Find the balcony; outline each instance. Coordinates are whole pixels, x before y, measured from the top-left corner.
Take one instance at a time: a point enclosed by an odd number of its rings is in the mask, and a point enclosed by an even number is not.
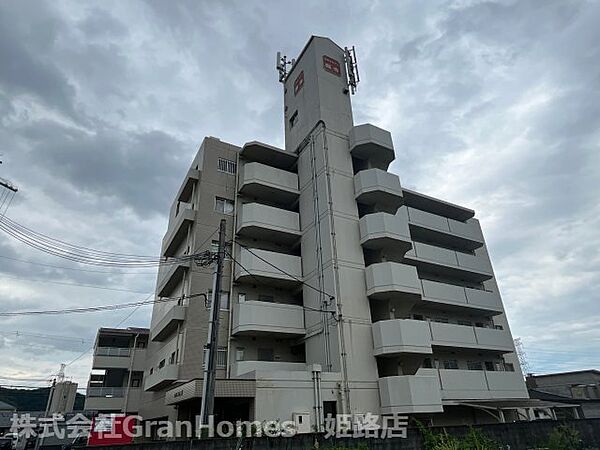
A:
[[[472,370],[426,369],[419,369],[417,375],[435,375],[437,371],[441,392],[442,400],[494,399],[517,398],[528,398],[528,395],[524,380],[520,372],[496,372]]]
[[[299,214],[298,213],[257,203],[246,203],[239,209],[237,225],[237,233],[238,235],[255,239],[285,244],[292,244],[300,239],[301,236]]]
[[[431,341],[431,335],[427,322],[414,320],[402,319],[384,320],[377,322],[372,325],[372,331],[374,343],[374,356],[389,356],[407,353],[428,354],[432,354]]]
[[[235,265],[234,277],[236,282],[255,283],[260,282],[275,286],[288,287],[300,286],[302,277],[301,260],[299,256],[257,249],[251,249],[251,251],[243,247],[239,247],[238,259],[240,263]]]
[[[257,301],[244,301],[246,302],[237,303],[233,311],[233,320],[232,335],[273,335],[276,337],[284,337],[303,336],[306,332],[304,326],[304,311],[302,306],[285,304],[272,303]]]
[[[175,364],[166,365],[160,369],[155,369],[151,375],[147,372],[145,373],[144,386],[144,391],[155,391],[160,390],[165,387],[174,382],[177,381],[179,373],[179,366]]]
[[[357,159],[368,160],[371,167],[375,167],[384,170],[386,170],[395,157],[393,144],[391,134],[387,131],[369,124],[354,126],[349,133],[349,145],[351,155]]]
[[[116,347],[96,347],[94,352],[92,364],[92,369],[124,369],[143,370],[146,349],[142,348]],[[132,357],[133,359],[133,366],[132,363]]]
[[[369,206],[375,208],[380,211],[395,214],[403,202],[402,190],[399,178],[397,175],[376,168],[359,171],[354,177],[355,196],[357,203]]]
[[[438,282],[427,280],[421,280],[423,295],[423,301],[451,306],[463,309],[476,310],[488,314],[499,314],[503,312],[502,304],[499,294],[495,292],[469,288]]]
[[[183,280],[185,273],[191,268],[191,261],[178,261],[168,265],[164,265],[161,268],[161,278],[158,284],[157,291],[157,297],[168,297],[179,283]]]
[[[246,196],[255,198],[261,200],[268,200],[287,207],[297,201],[299,197],[298,180],[297,174],[255,162],[243,164],[240,176],[240,193]]]
[[[164,316],[151,331],[151,341],[163,341],[174,332],[178,325],[184,321],[186,316],[186,307],[184,306],[174,304],[167,312]]]
[[[423,240],[435,242],[448,246],[459,248],[470,251],[474,250],[484,245],[484,241],[479,222],[473,218],[463,222],[416,209],[408,207],[408,218],[413,238],[417,240]]]
[[[456,348],[469,348],[481,350],[490,350],[502,352],[510,352],[514,351],[514,346],[511,335],[507,330],[503,330],[446,323],[430,322],[431,336],[431,345],[438,346]]]
[[[192,194],[193,188],[194,183],[198,182],[202,173],[198,170],[190,168],[187,173],[181,186],[176,196],[176,200],[184,202],[190,199]]]
[[[476,282],[481,282],[489,279],[493,277],[493,271],[488,257],[485,253],[473,255],[456,251],[419,242],[413,242],[413,248],[404,255],[406,260],[427,271],[444,275]]]
[[[389,262],[384,262],[369,265],[365,271],[366,278],[367,296],[372,299],[396,299],[418,301],[421,297],[421,285],[415,267],[399,263]]]
[[[257,377],[257,372],[259,372],[261,377],[269,377],[268,373],[285,371],[286,372],[302,372],[306,373],[307,369],[306,363],[300,362],[265,361],[236,361],[233,366],[232,374],[234,377],[251,378]]]
[[[413,191],[407,189],[403,189],[404,203],[409,207],[428,212],[436,215],[445,217],[459,221],[466,221],[474,217],[474,211],[470,209]]]
[[[179,212],[170,224],[167,233],[163,239],[162,247],[163,249],[163,255],[167,257],[171,257],[175,256],[175,253],[183,241],[187,236],[188,227],[195,221],[195,210],[191,209],[191,205],[185,204],[190,206],[180,206]]]
[[[412,243],[407,222],[402,220],[402,216],[383,213],[376,213],[363,216],[359,221],[360,237],[360,241],[363,247],[370,249],[386,249],[392,251],[399,252],[403,254],[412,248]]]
[[[248,161],[258,162],[270,166],[284,170],[290,170],[297,164],[297,156],[296,154],[270,145],[255,141],[252,141],[244,144],[239,156]]]
[[[442,402],[439,379],[436,373],[426,375],[408,375],[384,377],[378,380],[381,409],[381,414],[391,414],[398,413],[403,414],[443,412]]]

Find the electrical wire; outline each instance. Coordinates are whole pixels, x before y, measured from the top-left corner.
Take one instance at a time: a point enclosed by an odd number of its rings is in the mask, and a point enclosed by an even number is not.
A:
[[[145,294],[148,292],[143,292],[139,291],[121,288],[114,288],[106,286],[84,284],[78,283],[74,283],[51,280],[38,279],[32,278],[26,278],[13,276],[0,273],[0,277],[10,279],[32,282],[46,283],[64,286],[72,286],[90,288],[106,290],[122,292],[136,293],[141,294]]]
[[[1,331],[0,329],[0,334],[5,335],[15,335],[15,337],[31,337],[44,339],[64,341],[69,341],[85,343],[86,342],[92,342],[92,339],[78,338],[74,336],[65,336],[42,334],[26,332],[18,330],[6,331]]]
[[[78,268],[62,266],[25,260],[20,259],[3,255],[0,255],[0,259],[1,258],[21,263],[34,265],[38,266],[58,269],[91,273],[97,273],[118,275],[127,274],[153,275],[156,273],[154,268],[150,271],[139,271],[129,272],[105,270],[99,270]]]
[[[161,257],[116,253],[97,250],[82,246],[71,244],[61,240],[50,237],[30,229],[12,220],[5,215],[0,223],[0,229],[12,237],[29,246],[46,253],[66,259],[84,264],[111,267],[155,267],[165,265],[178,264],[183,261],[193,260],[198,255],[194,254],[175,257]]]
[[[324,313],[330,313],[337,322],[338,320],[335,311],[316,308],[304,305],[296,305],[301,307],[305,310]],[[252,274],[238,261],[233,257],[231,253],[226,252],[234,263],[240,266],[240,268],[250,275],[258,284],[267,285]]]
[[[311,289],[319,293],[323,294],[327,296],[331,299],[335,297],[328,293],[305,282],[299,278],[285,271],[276,265],[270,262],[259,255],[253,252],[252,249],[238,242],[238,246],[239,245],[260,260],[264,262],[278,271],[291,278],[297,281]],[[248,272],[245,268],[246,272]]]
[[[126,303],[75,308],[68,308],[56,310],[41,310],[19,311],[4,311],[0,312],[0,317],[26,316],[45,315],[55,315],[74,314],[89,313],[101,311],[111,311],[132,308],[139,306],[168,302],[188,298],[192,298],[206,295],[203,293],[202,293],[178,297],[162,297],[157,299]]]

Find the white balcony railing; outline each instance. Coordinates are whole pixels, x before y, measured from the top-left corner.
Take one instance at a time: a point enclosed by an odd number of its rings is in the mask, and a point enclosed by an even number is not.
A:
[[[131,355],[132,349],[130,348],[106,347],[97,347],[95,351],[95,355],[100,356],[128,357]]]

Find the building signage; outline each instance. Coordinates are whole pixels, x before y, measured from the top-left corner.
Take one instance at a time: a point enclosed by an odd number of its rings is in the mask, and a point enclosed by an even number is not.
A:
[[[326,71],[331,73],[337,76],[341,76],[341,68],[340,63],[336,60],[324,54],[323,59],[323,66]]]
[[[304,85],[304,73],[302,70],[299,75],[296,78],[294,82],[294,95],[296,95]]]

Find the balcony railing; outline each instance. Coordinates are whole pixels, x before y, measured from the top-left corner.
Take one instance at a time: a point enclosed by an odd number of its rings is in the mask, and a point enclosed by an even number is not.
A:
[[[300,336],[305,334],[304,321],[304,311],[302,306],[277,303],[273,303],[257,301],[245,301],[234,305],[232,334],[267,334],[289,336]]]
[[[379,213],[367,214],[361,218],[359,222],[360,240],[363,247],[371,249],[386,249],[392,251],[397,251],[403,253],[412,248],[412,244],[407,219],[401,214],[402,208],[396,215],[385,213]]]
[[[399,263],[391,262],[383,262],[370,265],[365,269],[367,294],[370,298],[375,299],[381,298],[386,299],[409,299],[414,301],[420,299],[421,295],[421,285],[415,267]]]
[[[284,206],[289,205],[298,199],[299,195],[298,182],[298,176],[297,174],[256,162],[243,164],[241,176],[240,177],[240,193],[252,197],[262,200],[268,200]]]
[[[299,213],[257,203],[245,203],[239,210],[237,232],[239,235],[266,241],[282,243],[292,243],[301,238]]]
[[[403,199],[402,190],[398,176],[394,174],[375,168],[360,171],[354,177],[355,196],[357,203],[377,208],[377,210],[393,214],[397,212],[398,208],[402,205]]]
[[[386,170],[395,157],[392,139],[390,132],[374,126],[370,124],[362,124],[352,128],[349,133],[349,144],[351,155],[356,158],[370,161],[372,167],[376,167],[380,169]]]
[[[423,292],[423,300],[429,302],[433,302],[476,309],[497,314],[502,313],[503,310],[499,294],[496,292],[470,288],[428,280],[421,280]]]
[[[128,357],[131,355],[132,349],[130,348],[108,347],[97,347],[95,351],[95,355],[100,356]]]
[[[116,398],[120,398],[124,397],[127,389],[126,387],[87,387],[87,396],[90,397]]]

